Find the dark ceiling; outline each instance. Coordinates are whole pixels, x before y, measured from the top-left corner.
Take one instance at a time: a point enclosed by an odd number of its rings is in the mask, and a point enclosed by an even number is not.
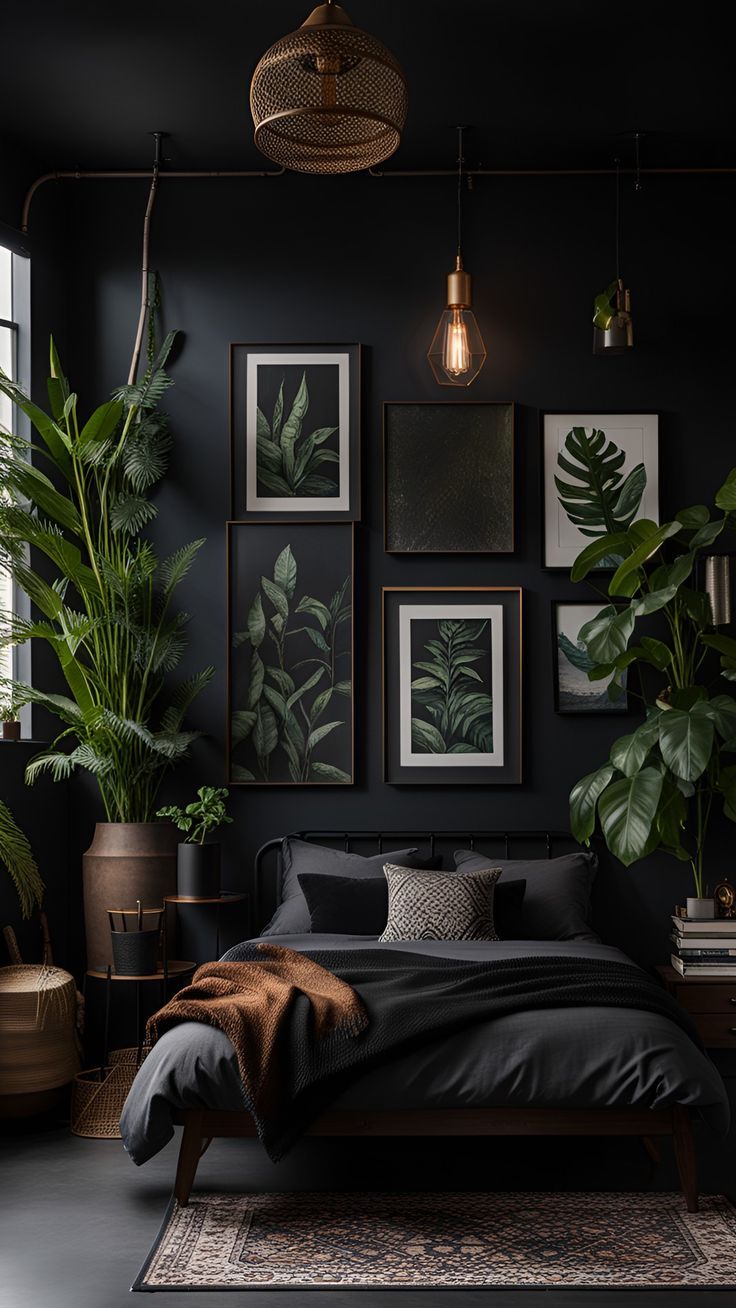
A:
[[[725,27],[731,5],[721,0],[702,0],[683,7],[660,0],[549,0],[345,0],[352,20],[381,38],[401,60],[408,79],[410,104],[406,133],[395,166],[451,166],[456,148],[449,126],[460,121],[475,125],[466,150],[468,164],[492,167],[607,166],[618,153],[630,163],[633,149],[629,136],[636,128],[646,133],[642,161],[650,166],[733,164],[736,99],[731,36]],[[247,97],[250,76],[260,55],[275,39],[300,25],[310,8],[307,0],[64,0],[28,0],[3,16],[1,93],[6,149],[37,169],[147,165],[152,147],[145,133],[158,128],[172,133],[165,152],[173,167],[257,167]]]

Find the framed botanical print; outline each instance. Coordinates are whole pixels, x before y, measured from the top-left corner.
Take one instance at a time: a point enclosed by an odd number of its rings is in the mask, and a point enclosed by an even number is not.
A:
[[[521,687],[522,593],[520,587],[426,588],[384,588],[383,593],[383,695],[384,777],[390,783],[430,784],[512,784],[521,782]]]
[[[353,783],[353,524],[261,522],[228,524],[228,666],[227,775],[229,784],[268,785],[347,785]]]
[[[634,518],[645,517],[659,523],[658,415],[650,413],[574,413],[550,412],[543,414],[542,455],[543,563],[546,568],[569,570],[584,547],[609,530],[625,530]],[[601,560],[600,569],[617,566],[615,555]]]
[[[233,344],[230,348],[231,506],[233,519],[244,521],[267,518],[273,521],[303,518],[313,514],[320,521],[354,521],[360,517],[361,353],[360,345],[279,345]]]
[[[384,404],[384,541],[386,553],[509,553],[514,551],[514,406],[512,402],[430,402],[393,402]]]
[[[587,673],[595,665],[579,638],[579,633],[584,624],[593,619],[601,610],[603,603],[590,603],[575,601],[559,601],[552,604],[553,658],[553,683],[555,708],[558,713],[580,715],[621,715],[631,711],[627,692],[614,701],[608,696],[608,687],[613,679],[613,674],[604,680],[589,681]],[[629,670],[625,669],[620,677],[625,689]]]

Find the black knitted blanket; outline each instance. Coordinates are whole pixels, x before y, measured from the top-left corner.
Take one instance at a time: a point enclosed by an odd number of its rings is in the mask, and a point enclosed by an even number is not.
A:
[[[525,1010],[577,1007],[612,1007],[644,1010],[671,1019],[700,1046],[698,1034],[681,1008],[660,985],[634,965],[614,961],[553,956],[533,956],[493,961],[459,961],[387,950],[307,951],[311,959],[353,987],[359,994],[371,1020],[360,1035],[337,1033],[316,1041],[308,996],[299,995],[292,1005],[273,1056],[278,1060],[277,1074],[272,1080],[279,1090],[265,1121],[244,1093],[244,1106],[253,1115],[259,1138],[274,1162],[283,1157],[309,1125],[350,1083],[375,1066],[472,1025]],[[226,961],[258,961],[257,945],[248,942],[228,952]]]

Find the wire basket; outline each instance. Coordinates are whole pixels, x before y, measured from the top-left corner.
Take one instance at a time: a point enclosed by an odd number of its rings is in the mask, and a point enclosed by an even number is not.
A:
[[[87,1138],[120,1139],[119,1121],[124,1104],[141,1063],[147,1055],[148,1049],[144,1047],[140,1054],[138,1047],[124,1047],[110,1052],[109,1065],[84,1070],[75,1077],[72,1090],[71,1117],[71,1130],[73,1134]]]

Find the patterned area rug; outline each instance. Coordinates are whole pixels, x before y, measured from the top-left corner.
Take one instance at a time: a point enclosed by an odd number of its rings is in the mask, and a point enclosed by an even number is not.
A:
[[[724,1196],[702,1196],[700,1213],[688,1214],[680,1194],[546,1193],[437,1193],[425,1194],[307,1193],[241,1195],[201,1192],[183,1209],[172,1201],[153,1249],[132,1289],[145,1291],[274,1288],[443,1288],[522,1287],[732,1288],[736,1286],[736,1210]]]

